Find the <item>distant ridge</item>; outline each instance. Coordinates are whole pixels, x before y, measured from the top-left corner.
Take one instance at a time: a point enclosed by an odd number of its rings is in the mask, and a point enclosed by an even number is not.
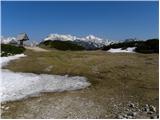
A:
[[[97,37],[93,35],[89,35],[84,37],[79,37],[67,34],[66,35],[64,34],[51,34],[47,36],[44,40],[45,41],[49,41],[47,40],[54,41],[70,41],[74,43],[84,47],[86,49],[95,49],[100,48],[107,45],[111,44],[112,43],[111,41],[110,43],[108,39],[104,39]]]

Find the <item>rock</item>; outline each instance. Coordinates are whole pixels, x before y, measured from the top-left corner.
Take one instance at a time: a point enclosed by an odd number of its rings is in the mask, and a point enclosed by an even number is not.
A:
[[[150,111],[148,107],[144,107],[143,109],[142,107],[142,111],[149,112]]]
[[[139,109],[136,110],[139,112],[141,112],[141,110]]]
[[[123,118],[127,118],[128,117],[126,113],[125,115],[124,113]]]
[[[105,118],[108,118],[108,115],[105,115]]]
[[[117,105],[115,104],[112,106],[117,107]]]
[[[136,116],[138,114],[135,112],[133,112],[133,116]]]
[[[158,120],[159,119],[159,115],[157,115]]]
[[[126,114],[128,115],[126,116],[133,116],[133,113],[131,112]]]
[[[154,114],[152,113],[154,112],[151,111],[147,112],[147,114]]]
[[[136,116],[137,113],[135,112],[131,112],[126,115],[128,116],[132,116],[132,117]]]
[[[150,105],[149,109],[151,110],[149,111],[156,112],[156,107],[155,107],[151,105]]]
[[[149,108],[149,105],[147,104],[144,106],[147,108]]]
[[[134,108],[136,106],[132,103],[131,102],[128,106],[132,108]]]
[[[6,108],[5,106],[5,110],[8,110],[9,109],[8,105]]]
[[[131,116],[127,116],[128,119],[132,119],[134,117]]]
[[[121,115],[117,115],[117,117],[115,118],[119,119],[123,119],[123,116]]]
[[[154,119],[158,119],[157,116],[152,116],[149,118]]]
[[[2,106],[0,107],[3,109],[6,107]]]

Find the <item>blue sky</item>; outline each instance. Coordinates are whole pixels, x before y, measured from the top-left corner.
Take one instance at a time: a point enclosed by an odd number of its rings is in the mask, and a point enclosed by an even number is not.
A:
[[[51,1],[45,2],[41,1],[37,2],[29,1],[23,2],[25,1],[6,1],[1,3],[2,13],[2,35],[6,37],[11,36],[16,36],[18,33],[25,32],[27,33],[31,40],[35,40],[39,41],[46,37],[49,33],[70,34],[80,36],[85,36],[89,34],[93,34],[100,37],[109,39],[114,40],[122,40],[128,38],[133,38],[146,39],[158,37],[158,1],[148,1],[138,2],[134,1],[130,2],[129,1],[121,2],[109,1],[93,2],[82,1],[76,2],[62,2]]]

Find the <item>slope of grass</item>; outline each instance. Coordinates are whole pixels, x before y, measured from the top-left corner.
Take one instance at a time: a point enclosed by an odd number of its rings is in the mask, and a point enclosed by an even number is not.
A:
[[[55,50],[48,52],[35,52],[30,50],[26,50],[25,53],[28,56],[11,62],[8,66],[4,67],[11,70],[18,72],[29,72],[39,74],[43,73],[48,74],[68,75],[73,76],[77,75],[81,76],[85,76],[92,85],[87,89],[76,91],[60,93],[47,93],[35,98],[30,98],[23,101],[13,102],[7,103],[10,107],[9,111],[2,115],[5,118],[4,116],[12,118],[22,116],[25,118],[35,118],[43,115],[40,113],[46,111],[45,107],[49,107],[49,111],[54,113],[56,111],[55,107],[51,108],[49,106],[53,105],[61,100],[65,100],[59,103],[60,106],[64,102],[68,111],[77,114],[81,111],[83,115],[90,115],[97,114],[100,118],[104,118],[105,114],[115,113],[114,108],[113,109],[114,104],[122,104],[123,107],[128,101],[137,102],[141,105],[150,104],[156,106],[158,110],[158,106],[159,96],[158,91],[159,87],[158,72],[158,54],[144,54],[134,53],[136,54],[122,53],[112,54],[105,51],[61,51]],[[62,114],[61,118],[65,118],[65,114]],[[82,104],[84,104],[83,109],[80,109]],[[120,111],[124,110],[122,106],[119,110]],[[83,100],[88,100],[84,103]],[[73,98],[71,99],[71,104],[69,98]],[[90,109],[88,109],[89,104],[90,105]],[[101,108],[97,108],[98,105]],[[97,113],[95,111],[98,109]],[[67,115],[70,114],[66,112]],[[79,99],[79,101],[75,99]],[[92,102],[95,104],[91,104]],[[100,111],[103,110],[103,112]]]
[[[136,88],[136,87],[140,86],[144,87],[144,85],[150,86],[158,88],[157,84],[158,80],[158,55],[154,54],[147,55],[141,54],[129,54],[125,53],[115,54],[108,53],[101,51],[89,51],[91,52],[85,51],[62,51],[54,50],[50,52],[35,52],[28,50],[24,53],[27,54],[27,57],[11,62],[12,63],[6,67],[14,71],[25,72],[30,72],[39,74],[41,73],[67,75],[65,74],[72,75],[70,76],[75,75],[86,76],[91,83],[96,85],[100,84],[106,88],[107,89],[111,88],[115,86],[119,88],[122,81],[126,81],[128,84],[132,84],[131,86],[127,88],[127,89],[132,91],[133,93],[140,88]],[[47,67],[52,66],[50,70],[48,72]],[[137,83],[137,86],[133,86],[136,85]],[[138,94],[140,93],[135,93]]]

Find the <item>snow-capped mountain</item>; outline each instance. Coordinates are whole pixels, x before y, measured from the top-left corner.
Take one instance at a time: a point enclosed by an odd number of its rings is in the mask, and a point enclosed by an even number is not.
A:
[[[55,40],[66,41],[74,41],[76,38],[76,36],[69,35],[57,34],[50,34],[49,36],[44,39],[44,41],[50,40],[54,40],[53,41]]]
[[[16,38],[14,37],[10,37],[4,38],[6,37],[1,36],[1,44],[7,44],[11,43],[16,44],[17,42]]]
[[[102,41],[103,39],[95,36],[93,35],[89,35],[85,37],[87,41],[88,40],[95,42],[98,41]]]
[[[109,40],[104,39],[97,37],[93,35],[89,35],[85,37],[79,37],[70,35],[58,34],[50,34],[49,36],[44,39],[44,41],[50,40],[55,41],[55,40],[64,41],[73,41],[75,43],[80,45],[84,47],[91,47],[91,45],[93,49],[93,47],[95,48],[99,48],[105,46],[103,45],[107,45],[111,43],[110,41],[109,43]]]

